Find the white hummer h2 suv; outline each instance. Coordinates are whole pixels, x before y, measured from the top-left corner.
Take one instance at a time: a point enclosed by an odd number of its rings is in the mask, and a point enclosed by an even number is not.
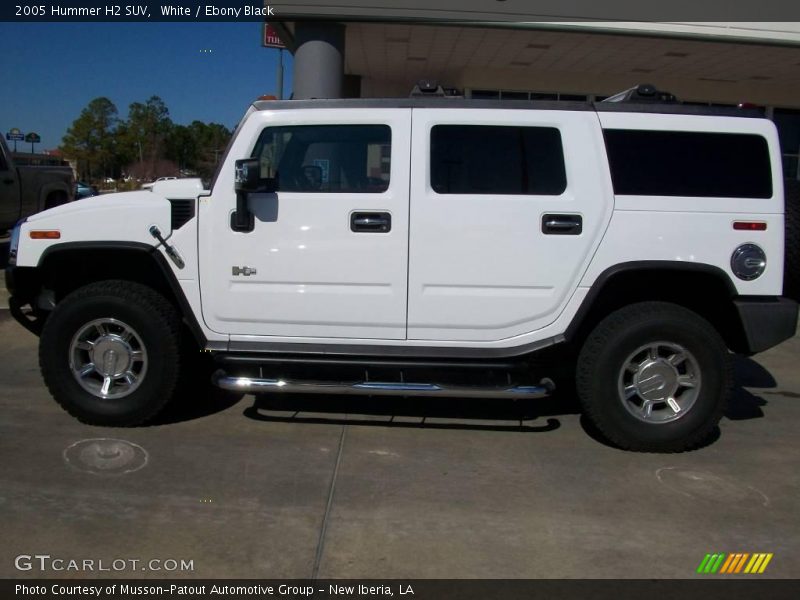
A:
[[[6,279],[16,320],[40,336],[40,362],[44,380],[56,400],[71,414],[89,424],[131,426],[152,419],[173,396],[182,370],[241,393],[338,393],[372,395],[540,398],[554,391],[543,351],[574,365],[577,391],[586,415],[609,441],[623,449],[676,452],[702,444],[718,426],[732,385],[731,353],[755,354],[795,335],[798,307],[784,292],[784,189],[778,138],[772,122],[743,110],[709,109],[657,102],[555,103],[423,98],[390,100],[257,101],[241,120],[210,190],[194,179],[157,182],[151,190],[89,198],[28,217],[14,228]],[[195,368],[195,356],[211,356],[215,367],[204,373]]]

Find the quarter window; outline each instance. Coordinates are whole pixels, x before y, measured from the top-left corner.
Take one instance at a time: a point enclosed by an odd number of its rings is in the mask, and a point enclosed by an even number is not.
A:
[[[382,192],[388,189],[390,177],[391,153],[391,128],[386,125],[304,125],[268,127],[262,130],[251,157],[260,159],[261,178],[276,178],[278,191],[329,193],[359,193]]]
[[[560,132],[557,128],[544,127],[447,125],[436,125],[431,130],[431,185],[435,192],[442,194],[559,195],[566,189],[566,179],[563,150]]]
[[[604,129],[604,135],[615,195],[760,198],[770,198],[772,194],[772,179],[769,152],[765,138],[756,134]]]

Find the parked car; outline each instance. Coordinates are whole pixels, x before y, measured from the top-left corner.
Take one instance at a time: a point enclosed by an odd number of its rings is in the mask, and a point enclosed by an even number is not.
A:
[[[72,169],[68,166],[51,166],[15,165],[12,155],[4,141],[0,137],[0,232],[4,232],[11,228],[20,219],[40,211],[60,205],[70,201],[74,198]]]
[[[89,197],[99,195],[99,192],[97,187],[78,180],[75,184],[75,199],[80,199]]]
[[[655,102],[557,103],[416,98],[399,100],[258,101],[248,110],[209,191],[195,179],[154,182],[151,193],[113,194],[115,201],[91,199],[34,215],[14,229],[7,279],[13,316],[39,335],[43,379],[56,401],[82,422],[104,426],[131,426],[152,419],[176,392],[180,375],[211,379],[219,387],[241,393],[299,393],[539,399],[554,392],[553,368],[574,364],[578,394],[585,414],[603,436],[619,447],[640,451],[683,451],[712,438],[733,384],[731,352],[753,355],[796,334],[798,299],[784,297],[783,255],[796,257],[798,230],[783,231],[797,203],[785,203],[778,132],[770,120],[742,111]],[[199,357],[214,357],[215,374],[197,367]]]
[[[151,190],[154,184],[158,182],[177,179],[177,177],[171,176],[164,177],[158,177],[155,181],[143,184],[142,183],[141,189]]]

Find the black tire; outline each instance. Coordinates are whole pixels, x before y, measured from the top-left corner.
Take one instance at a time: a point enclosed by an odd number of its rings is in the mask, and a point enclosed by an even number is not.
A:
[[[784,295],[800,302],[800,181],[787,179],[784,183],[785,191],[785,252],[784,275]]]
[[[87,424],[109,426],[133,426],[141,424],[154,417],[173,396],[180,371],[180,320],[174,307],[164,298],[149,287],[133,282],[111,280],[90,284],[71,293],[58,304],[46,321],[41,335],[39,355],[40,365],[44,380],[52,396],[68,413]],[[111,399],[93,394],[80,384],[70,365],[74,350],[73,339],[87,324],[104,319],[113,319],[123,323],[133,330],[146,353],[146,369],[136,387],[125,396]],[[102,379],[102,375],[90,375]]]
[[[644,302],[627,306],[613,313],[600,322],[588,337],[579,355],[576,380],[578,394],[586,416],[609,442],[623,449],[650,452],[679,452],[699,447],[712,436],[725,410],[733,381],[730,355],[720,335],[707,321],[695,313],[680,306],[662,302]],[[678,392],[664,393],[666,380],[649,367],[646,373],[642,365],[659,363],[660,368],[669,370],[669,359],[678,360],[679,352],[670,348],[682,348],[689,362],[677,362],[676,377],[685,377],[700,384],[692,388],[678,388]],[[626,385],[635,377],[644,377],[641,382],[646,394],[665,394],[682,410],[681,402],[685,402],[685,411],[682,415],[662,401],[650,400],[651,412],[645,417],[645,397],[636,385]],[[667,349],[662,358],[654,359],[646,352],[635,354],[640,349],[649,346]],[[643,357],[638,369],[624,370],[626,365],[636,363],[641,359],[632,357]],[[645,420],[654,418],[654,412],[665,420],[661,422]],[[630,390],[631,400],[625,400],[624,390]],[[653,380],[657,387],[647,390]]]

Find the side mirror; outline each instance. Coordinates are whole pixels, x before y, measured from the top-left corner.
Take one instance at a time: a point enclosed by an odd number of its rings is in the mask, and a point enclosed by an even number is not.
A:
[[[248,208],[248,197],[250,193],[270,193],[278,191],[277,178],[260,178],[261,164],[258,158],[235,160],[234,186],[236,194],[236,210],[231,216],[231,228],[238,232],[248,232],[254,230],[254,216]]]
[[[234,187],[236,194],[236,209],[231,215],[231,229],[238,232],[248,232],[253,230],[254,226],[254,216],[250,211],[248,205],[248,193],[256,191],[260,177],[260,164],[258,159],[242,159],[235,161]]]
[[[248,193],[257,191],[261,181],[260,174],[260,161],[256,158],[235,160],[235,169],[234,186],[237,193],[240,192]]]

